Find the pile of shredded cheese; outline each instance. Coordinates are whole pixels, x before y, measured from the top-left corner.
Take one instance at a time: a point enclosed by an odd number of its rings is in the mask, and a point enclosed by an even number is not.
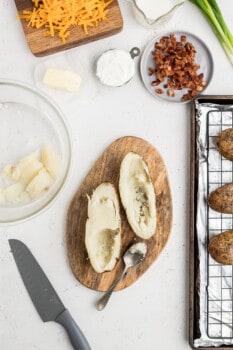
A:
[[[18,17],[24,19],[28,22],[28,26],[39,28],[43,27],[48,28],[46,35],[54,36],[56,32],[64,43],[70,34],[69,28],[73,26],[83,26],[84,32],[88,34],[88,26],[93,27],[97,27],[100,21],[104,20],[110,22],[106,16],[108,11],[107,6],[114,0],[41,0],[32,0],[34,7],[32,11],[28,10],[24,10]]]

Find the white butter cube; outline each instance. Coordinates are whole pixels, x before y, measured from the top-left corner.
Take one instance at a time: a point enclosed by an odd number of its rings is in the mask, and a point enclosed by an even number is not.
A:
[[[67,70],[58,68],[48,68],[45,73],[43,79],[43,83],[48,86],[52,88],[73,92],[77,91],[80,87],[81,83],[81,77],[76,73],[72,71]]]

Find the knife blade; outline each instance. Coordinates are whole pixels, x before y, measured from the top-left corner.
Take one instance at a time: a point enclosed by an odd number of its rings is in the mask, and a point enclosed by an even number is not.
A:
[[[65,307],[42,269],[26,245],[22,241],[14,239],[10,239],[9,242],[10,247],[19,272],[30,297],[43,322],[54,321],[62,325],[66,330],[69,336],[71,343],[75,350],[91,350],[90,346],[87,341],[84,335],[74,320],[69,312]]]

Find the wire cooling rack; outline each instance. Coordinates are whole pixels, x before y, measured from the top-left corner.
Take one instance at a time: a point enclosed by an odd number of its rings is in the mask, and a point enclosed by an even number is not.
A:
[[[207,254],[207,277],[208,281],[207,294],[207,333],[210,338],[233,338],[233,266],[227,265],[222,265],[213,260],[209,254]],[[216,137],[222,130],[233,127],[233,110],[218,110],[209,111],[207,115],[207,155],[208,159],[207,166],[207,195],[217,188],[227,183],[233,182],[233,163],[220,155],[215,146],[215,141]],[[207,206],[207,245],[213,236],[224,231],[233,229],[233,215],[218,213]]]

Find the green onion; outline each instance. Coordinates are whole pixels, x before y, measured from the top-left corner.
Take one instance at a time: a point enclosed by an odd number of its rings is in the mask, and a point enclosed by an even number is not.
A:
[[[233,37],[231,32],[226,24],[220,9],[216,1],[217,0],[188,0],[197,6],[202,12],[208,20],[226,53],[232,64],[233,64]]]

